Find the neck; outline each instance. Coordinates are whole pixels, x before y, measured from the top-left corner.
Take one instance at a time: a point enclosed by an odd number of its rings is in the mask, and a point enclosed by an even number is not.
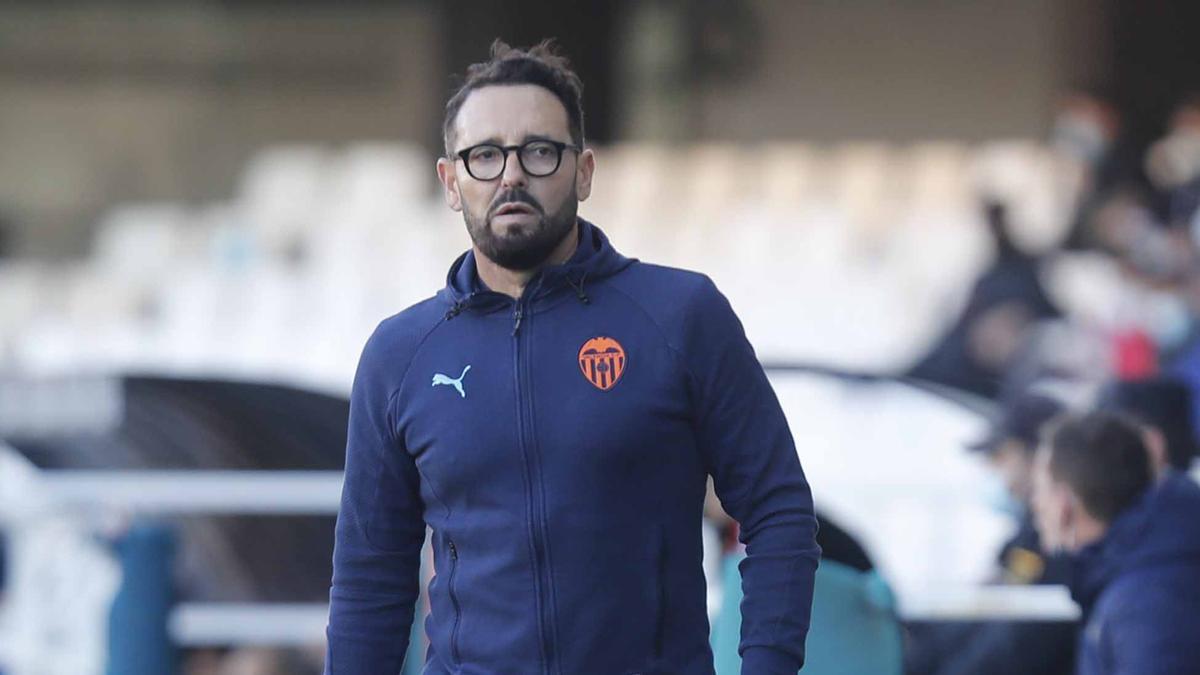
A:
[[[564,263],[571,258],[577,248],[579,231],[578,220],[571,230],[545,260],[537,266],[528,270],[515,270],[502,267],[481,253],[477,246],[474,250],[477,272],[481,280],[487,288],[507,295],[515,299],[519,299],[528,283],[539,270],[546,266]]]

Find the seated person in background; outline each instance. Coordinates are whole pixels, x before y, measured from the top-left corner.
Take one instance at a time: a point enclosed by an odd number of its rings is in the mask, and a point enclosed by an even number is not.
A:
[[[1100,408],[1124,413],[1143,426],[1146,434],[1145,442],[1150,453],[1153,473],[1161,478],[1167,470],[1187,472],[1197,454],[1194,426],[1191,419],[1193,402],[1190,390],[1181,382],[1166,378],[1153,378],[1144,380],[1115,382],[1100,397]]]
[[[1059,675],[1072,671],[1076,625],[1068,622],[1014,621],[993,620],[974,622],[943,622],[911,625],[907,670],[910,675]],[[1050,420],[1063,411],[1062,405],[1050,397],[1025,392],[1005,403],[987,435],[968,448],[984,455],[990,467],[999,477],[995,501],[1000,509],[1017,521],[1016,534],[1002,546],[998,556],[997,582],[1011,584],[1067,584],[1070,563],[1064,556],[1050,556],[1045,553],[1033,524],[1029,502],[1032,491],[1033,459],[1041,430]]]
[[[1033,460],[1041,431],[1049,421],[1064,411],[1062,404],[1049,396],[1024,392],[1005,404],[987,436],[968,447],[982,454],[1002,483],[1004,492],[996,498],[1000,509],[1017,519],[1017,532],[1002,547],[998,557],[1001,572],[999,582],[1014,584],[1063,584],[1067,582],[1068,563],[1065,558],[1046,556],[1033,522],[1030,506],[1032,492]]]
[[[1028,358],[1029,341],[1038,322],[1061,317],[1061,312],[1050,298],[1041,281],[1040,272],[1042,260],[1019,249],[1011,235],[1007,207],[998,201],[983,204],[986,225],[995,245],[996,256],[990,266],[975,280],[962,313],[934,345],[906,374],[910,377],[952,387],[994,399],[1011,387],[1012,374],[1023,371],[1019,366]]]
[[[1068,417],[1052,424],[1035,460],[1033,506],[1039,532],[1047,549],[1068,551],[1075,556],[1071,592],[1083,612],[1083,621],[1078,644],[1077,675],[1200,675],[1200,659],[1196,652],[1200,633],[1200,486],[1184,475],[1172,473],[1155,483],[1144,431],[1129,419],[1109,411]]]

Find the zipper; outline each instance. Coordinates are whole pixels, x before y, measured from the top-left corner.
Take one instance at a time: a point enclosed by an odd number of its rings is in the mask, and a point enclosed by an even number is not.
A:
[[[514,309],[513,348],[514,380],[517,406],[519,439],[525,473],[526,500],[531,513],[527,526],[533,552],[535,591],[538,618],[539,646],[546,673],[553,673],[557,671],[553,664],[553,645],[550,636],[552,625],[550,602],[548,591],[551,581],[543,576],[548,565],[543,534],[543,517],[540,501],[537,497],[537,481],[541,479],[534,467],[536,462],[531,441],[532,433],[532,413],[529,409],[528,397],[524,388],[529,377],[523,377],[524,367],[528,359],[522,357],[522,342],[520,329],[525,313],[524,301],[518,298]]]
[[[454,584],[458,562],[458,554],[457,549],[453,541],[447,538],[451,561],[451,565],[448,582],[448,591],[454,611],[454,618],[451,635],[451,650],[453,658],[456,664],[461,664],[458,641],[459,627],[461,616],[461,609],[455,589]]]
[[[518,300],[517,306],[514,312],[514,326],[512,334],[514,337],[518,334],[523,315],[523,309]]]

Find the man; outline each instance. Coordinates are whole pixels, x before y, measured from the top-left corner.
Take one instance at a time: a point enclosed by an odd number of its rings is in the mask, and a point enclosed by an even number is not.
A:
[[[956,388],[989,398],[1003,397],[1029,369],[1031,340],[1040,322],[1056,319],[1062,314],[1049,297],[1041,280],[1043,260],[1022,250],[1014,240],[1007,207],[1001,202],[988,201],[983,204],[985,223],[995,247],[995,258],[974,282],[960,316],[926,354],[908,371],[908,376]]]
[[[998,478],[996,494],[990,496],[998,508],[1017,520],[1017,531],[999,551],[997,582],[1009,584],[1067,584],[1069,577],[1069,562],[1065,556],[1047,554],[1034,527],[1030,506],[1033,476],[1033,461],[1041,432],[1048,422],[1063,411],[1063,406],[1052,397],[1025,391],[1004,403],[986,436],[967,447],[982,454]],[[1076,626],[1066,622],[997,621],[915,624],[909,626],[911,639],[907,656],[907,672],[911,675],[1060,675],[1072,669]]]
[[[780,406],[728,302],[704,275],[642,263],[617,254],[599,228],[577,217],[577,202],[589,197],[596,160],[584,142],[579,80],[546,43],[524,52],[496,41],[490,61],[473,66],[445,111],[446,156],[436,164],[448,206],[462,213],[474,246],[451,265],[445,290],[381,323],[364,349],[353,387],[343,497],[336,533],[326,672],[335,675],[396,673],[400,670],[418,589],[418,556],[429,525],[437,573],[431,584],[425,673],[600,675],[641,673],[712,674],[700,537],[707,474],[726,510],[739,521],[748,556],[741,566],[744,594],[741,648],[745,674],[795,673],[802,666],[818,555],[811,495]]]
[[[1041,431],[1048,422],[1063,411],[1063,406],[1053,398],[1039,393],[1023,392],[1002,403],[999,412],[985,436],[967,447],[982,455],[998,480],[997,484],[1003,487],[1003,493],[993,496],[997,507],[1022,521],[1022,530],[1033,536],[1022,541],[1036,541],[1036,533],[1029,518],[1029,503],[1032,491],[1033,460]],[[1011,581],[1028,582],[1039,570],[1029,568],[1017,561],[1002,557],[1002,564],[1008,571],[1007,575]],[[1040,547],[1025,545],[1024,549],[1036,552]]]
[[[1144,432],[1126,417],[1104,412],[1063,419],[1050,432],[1037,457],[1033,500],[1039,530],[1047,546],[1076,554],[1071,590],[1083,613],[1077,668],[1078,675],[1200,675],[1200,660],[1194,651],[1200,636],[1200,518],[1200,487],[1188,477],[1172,473],[1155,483]]]

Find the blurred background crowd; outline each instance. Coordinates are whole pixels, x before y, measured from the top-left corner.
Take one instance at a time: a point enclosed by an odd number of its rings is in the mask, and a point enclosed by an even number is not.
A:
[[[1200,373],[1200,5],[1184,0],[939,0],[562,2],[174,0],[156,3],[15,1],[0,5],[0,523],[4,544],[0,601],[0,673],[317,673],[334,530],[324,482],[283,496],[275,507],[218,508],[228,484],[122,483],[130,470],[336,472],[341,468],[350,380],[363,342],[379,320],[433,293],[470,239],[435,187],[443,103],[467,64],[483,59],[493,37],[521,46],[556,36],[583,80],[588,136],[599,161],[592,196],[580,209],[628,256],[708,272],[737,309],[783,403],[814,490],[829,559],[880,581],[889,592],[877,602],[899,630],[894,671],[915,674],[1071,672],[1079,608],[1063,595],[1013,595],[989,605],[968,589],[1066,584],[1060,561],[1042,541],[1034,512],[1035,454],[1049,420],[1065,410],[1122,410],[1142,426],[1155,477],[1190,471],[1196,452]],[[714,647],[721,660],[733,529],[714,503],[707,527]],[[299,616],[294,636],[256,634],[264,622],[287,627]],[[203,609],[239,607],[249,613],[205,615]],[[255,615],[248,602],[285,612]]]

